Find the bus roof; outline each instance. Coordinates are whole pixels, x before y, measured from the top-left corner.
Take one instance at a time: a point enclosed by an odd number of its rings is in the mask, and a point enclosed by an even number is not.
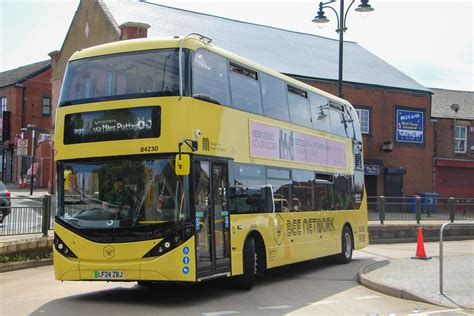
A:
[[[184,37],[174,37],[172,38],[150,39],[138,39],[119,41],[100,45],[77,51],[71,56],[70,61],[87,58],[137,51],[170,48],[179,48]],[[184,43],[183,47],[194,51],[198,49],[203,48],[222,56],[226,57],[234,61],[259,71],[261,71],[278,78],[303,89],[314,92],[336,103],[343,104],[351,108],[353,107],[349,102],[319,89],[276,71],[272,70],[261,65],[225,50],[211,44],[207,44],[199,40],[195,37],[188,37]]]

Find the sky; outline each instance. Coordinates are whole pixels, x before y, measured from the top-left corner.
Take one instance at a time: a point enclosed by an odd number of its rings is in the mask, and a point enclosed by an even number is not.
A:
[[[347,16],[347,29],[343,39],[356,42],[380,58],[389,63],[426,87],[474,91],[473,15],[474,5],[472,0],[446,0],[442,1],[414,0],[370,0],[369,2],[375,10],[364,18],[353,10],[361,1],[356,0]],[[60,49],[80,0],[0,0],[0,72],[50,58],[47,53]],[[321,29],[311,21],[316,14],[319,2],[304,0],[299,1],[281,0],[209,0],[205,1],[201,0],[149,0],[157,3],[198,12],[206,13],[238,20],[265,25],[337,39],[335,14],[330,10],[326,10],[326,15],[331,21]],[[339,1],[331,5],[338,10]],[[346,0],[346,8],[350,1]]]

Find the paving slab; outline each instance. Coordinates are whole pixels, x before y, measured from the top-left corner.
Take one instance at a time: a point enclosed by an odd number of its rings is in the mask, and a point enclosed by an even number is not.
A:
[[[462,249],[458,249],[455,253],[451,253],[443,257],[443,277],[444,283],[442,295],[440,291],[440,256],[425,260],[406,258],[392,258],[369,265],[360,271],[358,279],[365,286],[388,295],[429,303],[452,308],[463,308],[469,310],[474,310],[474,243],[470,242],[461,243]]]

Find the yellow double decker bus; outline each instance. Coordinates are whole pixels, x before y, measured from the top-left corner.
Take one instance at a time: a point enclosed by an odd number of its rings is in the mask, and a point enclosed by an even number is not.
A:
[[[330,255],[338,262],[349,263],[353,250],[368,245],[367,205],[364,193],[361,134],[356,112],[348,102],[214,46],[209,38],[194,33],[184,37],[123,41],[98,46],[76,52],[70,59],[63,82],[56,120],[55,146],[57,165],[57,213],[55,223],[54,254],[55,277],[59,280],[137,281],[142,284],[158,281],[198,282],[219,277],[232,277],[241,288],[250,289],[255,279],[267,269]]]

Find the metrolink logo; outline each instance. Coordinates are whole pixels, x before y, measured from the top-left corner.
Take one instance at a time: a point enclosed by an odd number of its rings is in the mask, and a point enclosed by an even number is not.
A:
[[[210,151],[210,143],[209,138],[204,137],[202,140],[202,147],[203,151]]]

